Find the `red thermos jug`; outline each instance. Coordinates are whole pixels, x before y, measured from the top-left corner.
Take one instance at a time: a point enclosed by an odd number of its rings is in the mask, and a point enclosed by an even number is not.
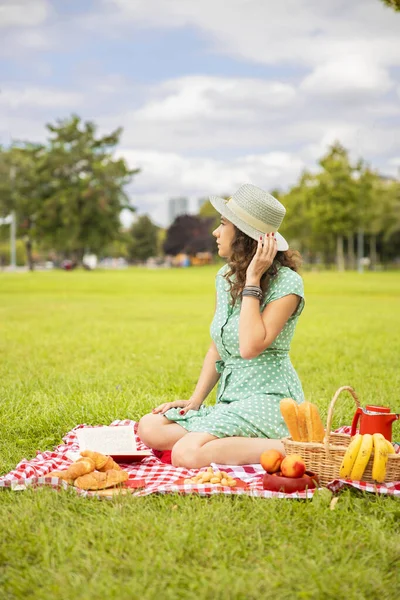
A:
[[[400,415],[395,413],[390,413],[390,407],[367,405],[365,409],[358,407],[353,418],[351,432],[351,436],[354,436],[356,432],[358,422],[360,419],[359,434],[367,434],[381,433],[387,440],[392,441],[392,423],[399,418]]]

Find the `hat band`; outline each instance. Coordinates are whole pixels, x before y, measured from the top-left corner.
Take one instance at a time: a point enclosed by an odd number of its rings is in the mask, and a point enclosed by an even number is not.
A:
[[[277,228],[269,224],[262,221],[251,215],[247,211],[243,210],[232,198],[225,204],[236,216],[242,220],[247,224],[264,233],[276,232]]]

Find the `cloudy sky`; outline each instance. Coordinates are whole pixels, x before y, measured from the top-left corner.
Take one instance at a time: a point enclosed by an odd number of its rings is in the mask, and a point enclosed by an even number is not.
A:
[[[74,113],[95,121],[103,133],[121,125],[124,129],[120,150],[131,166],[143,169],[129,188],[130,197],[141,213],[148,213],[158,224],[167,225],[167,202],[171,196],[188,196],[194,209],[197,198],[213,194],[232,193],[241,183],[250,182],[265,188],[289,188],[304,167],[312,167],[331,142],[339,139],[355,157],[362,156],[388,176],[397,174],[400,163],[400,16],[375,0],[111,0],[0,0],[0,72],[0,142],[7,145],[12,140],[45,140],[45,123]]]

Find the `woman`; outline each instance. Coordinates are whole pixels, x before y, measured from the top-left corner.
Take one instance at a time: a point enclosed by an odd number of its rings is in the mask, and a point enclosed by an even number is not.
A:
[[[197,385],[190,399],[162,404],[140,420],[138,434],[148,447],[160,450],[172,450],[172,465],[190,468],[202,468],[213,462],[223,464],[241,464],[258,463],[262,452],[272,448],[284,451],[281,438],[288,434],[279,406],[280,400],[286,397],[294,398],[299,404],[304,400],[302,386],[289,358],[289,348],[298,318],[304,307],[304,295],[302,278],[296,271],[299,254],[288,250],[288,243],[277,231],[286,212],[282,204],[269,194],[252,185],[248,184],[241,187],[228,201],[214,196],[209,199],[221,216],[221,224],[213,233],[217,241],[219,255],[227,259],[227,263],[218,272],[216,278],[216,310],[211,326],[212,343],[207,353]],[[219,380],[215,406],[206,407],[201,405]]]

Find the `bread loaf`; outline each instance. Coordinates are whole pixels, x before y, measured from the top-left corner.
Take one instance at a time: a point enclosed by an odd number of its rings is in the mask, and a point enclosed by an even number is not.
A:
[[[301,441],[310,442],[322,442],[324,438],[325,432],[319,413],[317,406],[307,401],[306,401],[298,406],[299,428]]]
[[[324,438],[325,434],[324,426],[323,426],[317,406],[314,403],[306,402],[307,427],[308,441],[313,442],[322,442]]]
[[[298,407],[298,423],[300,439],[301,442],[305,442],[309,441],[308,437],[307,416],[308,413],[307,408],[307,402],[302,402]]]
[[[298,405],[292,398],[286,398],[280,401],[280,410],[289,431],[291,438],[295,441],[300,441],[300,435],[298,419]]]

